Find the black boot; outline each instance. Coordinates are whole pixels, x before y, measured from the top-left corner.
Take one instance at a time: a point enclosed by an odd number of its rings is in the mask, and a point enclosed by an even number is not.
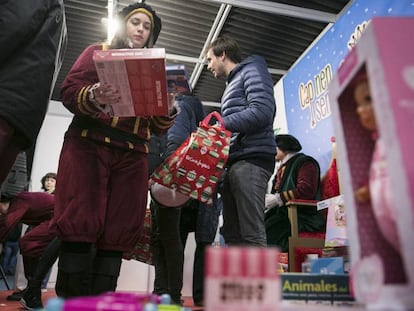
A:
[[[35,273],[39,259],[38,257],[23,256],[23,261],[24,273],[27,280],[29,282],[32,280]],[[25,290],[19,291],[14,292],[10,295],[6,297],[7,300],[12,301],[20,301],[24,294],[27,292],[27,287]]]
[[[90,286],[91,268],[93,257],[90,243],[80,243],[62,242],[62,245],[58,265],[58,274],[55,289],[58,296],[63,298],[67,298],[90,295]],[[70,250],[76,250],[79,252],[70,252]]]
[[[32,280],[30,281],[29,281],[28,285],[24,294],[20,301],[21,304],[25,309],[30,310],[34,310],[43,309],[43,306],[41,296],[41,285],[42,281],[36,280]]]
[[[24,289],[20,291],[20,290],[14,292],[10,295],[9,295],[5,298],[9,301],[20,301],[27,290],[27,288]]]
[[[151,242],[153,257],[155,271],[155,275],[153,289],[153,294],[160,295],[168,293],[168,271],[166,261],[164,253],[160,239],[160,234],[158,228],[158,218],[160,206],[155,203],[152,200],[150,204],[151,212]]]
[[[93,263],[92,282],[91,287],[91,295],[98,295],[105,292],[111,291],[115,291],[117,286],[117,282],[119,275],[122,262],[122,252],[112,251],[108,251],[98,250],[95,259]]]
[[[39,309],[43,308],[41,297],[41,287],[42,281],[46,275],[57,259],[59,254],[61,243],[59,239],[55,238],[55,239],[51,241],[43,253],[38,262],[35,274],[34,274],[32,279],[28,283],[27,289],[22,298],[20,302],[26,309],[31,310]]]

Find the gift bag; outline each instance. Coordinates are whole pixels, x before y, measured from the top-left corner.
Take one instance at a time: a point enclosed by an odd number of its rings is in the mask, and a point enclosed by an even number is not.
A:
[[[135,247],[130,251],[123,254],[123,259],[129,260],[133,259],[150,265],[154,265],[153,257],[153,253],[151,241],[151,230],[152,226],[151,219],[151,210],[147,208],[144,220],[144,225],[142,233]]]
[[[160,165],[150,177],[155,182],[175,190],[192,198],[208,204],[212,204],[212,197],[220,177],[223,173],[229,152],[230,132],[225,130],[221,115],[217,112],[212,112],[202,121],[197,129],[185,140],[183,144]],[[213,125],[209,125],[212,117],[216,118],[218,123]]]

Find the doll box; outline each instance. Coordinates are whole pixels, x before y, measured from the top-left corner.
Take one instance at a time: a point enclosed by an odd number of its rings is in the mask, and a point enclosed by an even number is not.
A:
[[[351,262],[351,274],[354,293],[357,299],[372,308],[401,309],[414,308],[414,298],[412,294],[414,287],[414,248],[413,244],[414,228],[414,162],[412,158],[414,154],[414,66],[414,42],[411,38],[414,31],[414,18],[377,17],[372,19],[355,47],[344,60],[329,87],[329,97],[332,108],[337,145],[339,172],[347,218],[347,225]],[[353,88],[364,71],[368,79],[379,140],[374,141],[373,134],[361,125],[356,110]],[[383,191],[371,192],[371,200],[365,203],[357,202],[354,195],[355,191],[368,183],[373,176],[371,169],[375,146],[380,140],[386,151],[381,153],[382,159],[381,165],[385,165],[385,182],[382,186]],[[388,215],[396,217],[382,217],[395,225],[399,243],[389,242],[384,234],[391,226],[385,225],[379,226],[376,214],[382,204],[372,204],[372,202],[386,202],[387,195],[392,204],[388,205],[391,211]]]
[[[317,204],[318,209],[328,208],[326,226],[325,243],[325,247],[333,247],[348,246],[348,240],[346,228],[346,216],[343,195],[339,195],[331,198],[320,201]]]

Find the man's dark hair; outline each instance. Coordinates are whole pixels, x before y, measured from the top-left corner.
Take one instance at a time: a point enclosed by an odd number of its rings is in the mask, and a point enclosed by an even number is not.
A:
[[[239,63],[242,61],[241,50],[239,45],[236,40],[233,39],[228,37],[219,37],[210,44],[208,49],[213,51],[214,55],[217,56],[221,56],[224,52],[228,58],[233,62],[235,63]]]

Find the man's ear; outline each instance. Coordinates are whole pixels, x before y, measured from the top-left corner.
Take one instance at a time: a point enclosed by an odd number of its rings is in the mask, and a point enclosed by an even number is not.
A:
[[[224,61],[225,60],[227,56],[226,57],[226,53],[227,52],[223,51],[219,58],[220,58],[221,61]]]

